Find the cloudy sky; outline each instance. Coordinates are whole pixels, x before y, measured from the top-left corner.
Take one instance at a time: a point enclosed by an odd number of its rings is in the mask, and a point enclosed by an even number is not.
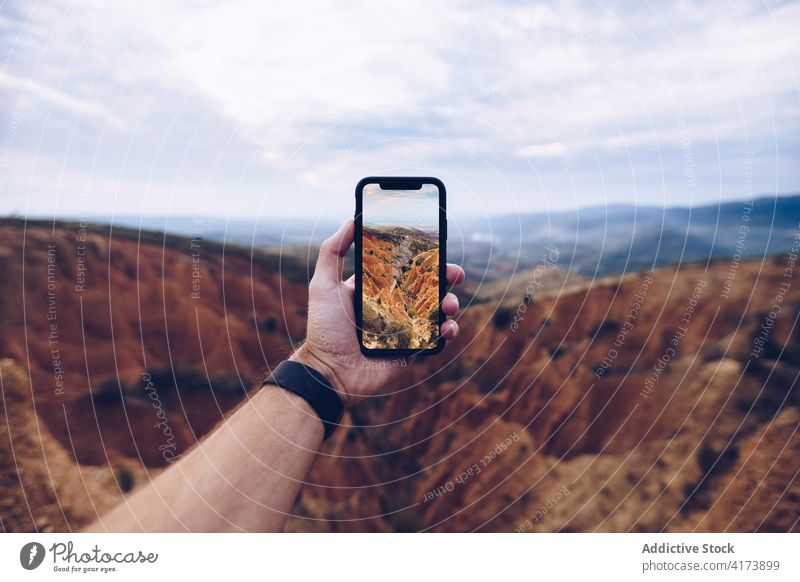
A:
[[[425,184],[418,190],[384,190],[377,184],[366,184],[363,190],[363,219],[365,225],[388,225],[424,227],[427,229],[438,228],[440,204],[439,206],[439,189],[434,184]]]
[[[800,191],[800,34],[800,4],[793,2],[638,3],[596,2],[432,2],[408,0],[391,8],[376,2],[147,2],[35,2],[12,0],[0,8],[0,134],[0,213],[35,215],[173,215],[342,217],[352,213],[354,184],[365,175],[436,175],[448,184],[449,212],[461,215],[558,209],[609,202],[684,205]]]

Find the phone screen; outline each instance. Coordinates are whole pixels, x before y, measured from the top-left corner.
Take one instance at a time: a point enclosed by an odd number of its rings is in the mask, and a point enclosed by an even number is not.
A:
[[[362,345],[369,350],[430,350],[440,346],[440,262],[442,254],[440,247],[440,212],[442,199],[438,185],[431,183],[422,183],[418,189],[385,189],[378,183],[366,183],[362,189],[361,290]]]

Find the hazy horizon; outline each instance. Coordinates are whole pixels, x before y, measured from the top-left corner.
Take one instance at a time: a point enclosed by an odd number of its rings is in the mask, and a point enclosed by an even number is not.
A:
[[[173,213],[168,215],[163,213],[128,214],[116,213],[112,219],[125,221],[141,218],[145,220],[162,219],[173,220],[244,221],[249,222],[261,221],[266,222],[291,218],[299,222],[320,222],[344,220],[348,216],[352,216],[352,209],[349,214],[342,211],[331,217],[305,217],[297,214],[293,216],[275,215],[264,215],[255,217],[245,212],[240,215],[233,214],[217,217],[210,217],[205,215]],[[730,204],[744,203],[749,201],[768,200],[800,197],[800,192],[787,192],[774,195],[759,195],[749,198],[734,198],[722,200],[718,202],[704,202],[691,205],[680,204],[664,206],[647,202],[639,203],[611,202],[607,204],[591,204],[550,210],[550,214],[563,214],[585,209],[628,206],[639,208],[664,209],[693,209]],[[3,218],[27,218],[33,220],[79,220],[83,218],[94,222],[111,223],[112,214],[94,213],[77,214],[63,213],[56,215],[52,213],[33,213],[26,216],[18,214],[0,214]],[[465,220],[493,217],[539,214],[548,214],[547,210],[533,210],[516,214],[501,210],[484,214],[473,212],[466,212],[458,207],[458,202],[453,200],[454,204],[449,204],[448,216],[457,216]]]

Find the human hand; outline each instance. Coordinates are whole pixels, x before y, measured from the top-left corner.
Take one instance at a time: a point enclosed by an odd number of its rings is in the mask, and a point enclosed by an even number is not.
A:
[[[334,386],[346,407],[352,406],[380,389],[398,376],[403,358],[367,358],[361,352],[357,337],[353,302],[355,290],[354,276],[342,281],[344,258],[354,239],[354,221],[349,219],[339,229],[336,233],[322,244],[314,274],[309,285],[309,304],[306,342],[289,359],[306,364],[324,374]],[[465,277],[464,270],[459,265],[447,264],[446,271],[447,285],[452,286],[461,283]],[[458,298],[453,294],[448,292],[442,303],[443,312],[448,316],[454,316],[459,309]],[[446,320],[441,327],[441,335],[446,339],[454,339],[459,332],[458,324],[453,320]]]

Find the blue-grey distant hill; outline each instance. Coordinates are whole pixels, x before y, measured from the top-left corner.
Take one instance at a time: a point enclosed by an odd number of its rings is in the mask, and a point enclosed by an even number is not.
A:
[[[733,257],[756,258],[785,252],[792,246],[792,239],[800,233],[800,195],[755,199],[750,206],[745,202],[734,202],[690,208],[666,208],[626,205],[581,208],[570,211],[540,214],[497,216],[450,226],[449,246],[451,258],[462,256],[471,263],[482,258],[484,264],[473,264],[473,269],[491,264],[504,269],[508,260],[517,261],[522,268],[535,265],[548,246],[557,247],[560,253],[559,265],[588,276],[601,275],[661,266],[677,262],[694,262]]]
[[[582,208],[566,211],[460,219],[450,216],[448,249],[449,259],[464,263],[473,274],[490,280],[517,270],[536,266],[547,246],[559,248],[559,266],[587,276],[596,276],[661,266],[677,262],[700,262],[740,255],[744,258],[756,258],[786,252],[800,228],[800,195],[755,198],[750,205],[742,201],[691,207],[667,208],[621,204]],[[287,247],[294,252],[316,246],[339,226],[339,220],[227,219],[212,217],[173,216],[169,217],[114,217],[115,225],[159,231],[238,245],[264,247]],[[459,201],[452,199],[449,206],[457,208]],[[97,221],[108,222],[108,218],[98,217]]]

